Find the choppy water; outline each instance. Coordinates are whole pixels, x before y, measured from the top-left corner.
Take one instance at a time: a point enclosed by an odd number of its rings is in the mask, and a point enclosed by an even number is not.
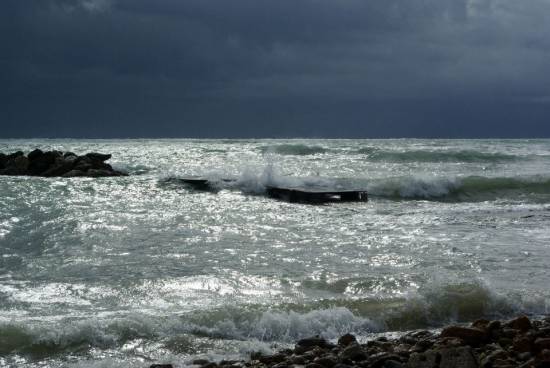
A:
[[[377,140],[0,140],[0,152],[38,148],[85,152],[96,151],[113,153],[112,164],[134,175],[120,178],[70,178],[0,177],[0,366],[53,366],[146,366],[152,362],[171,362],[182,366],[194,356],[226,357],[242,355],[251,350],[269,349],[315,333],[331,338],[350,331],[361,336],[417,328],[436,328],[450,321],[464,321],[483,316],[507,316],[520,312],[548,314],[550,295],[550,140],[497,141]],[[266,184],[369,189],[369,203],[347,203],[316,206],[278,202],[262,195]],[[203,175],[212,179],[237,178],[237,183],[221,183],[217,193],[192,191],[171,179],[189,175]]]

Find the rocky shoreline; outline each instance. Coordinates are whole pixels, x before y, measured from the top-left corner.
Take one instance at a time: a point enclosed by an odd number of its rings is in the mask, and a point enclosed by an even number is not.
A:
[[[50,151],[43,151],[39,149],[35,149],[26,155],[21,151],[8,154],[0,153],[0,175],[21,176],[60,177],[97,177],[126,176],[126,173],[113,169],[112,166],[104,162],[110,159],[113,155],[92,152],[79,156],[72,152]]]
[[[360,344],[353,335],[347,334],[339,338],[336,344],[319,337],[313,337],[299,340],[293,349],[282,350],[273,355],[251,354],[250,360],[211,362],[207,360],[193,360],[192,364],[201,368],[351,368],[462,368],[543,368],[550,367],[550,318],[531,321],[527,316],[521,316],[512,320],[502,321],[477,320],[469,326],[459,325],[448,326],[439,333],[428,331],[412,331],[395,340],[382,337]],[[172,364],[153,364],[149,368],[173,368]]]

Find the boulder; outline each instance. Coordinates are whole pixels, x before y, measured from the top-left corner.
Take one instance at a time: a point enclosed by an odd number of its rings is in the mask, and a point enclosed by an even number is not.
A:
[[[315,358],[314,363],[318,364],[326,368],[331,368],[337,364],[337,359],[329,355],[328,356],[324,356],[316,359]]]
[[[20,175],[26,175],[28,171],[28,167],[29,163],[27,157],[20,155],[13,156],[8,154],[8,159],[5,165],[5,167],[0,173],[2,175],[11,175],[15,176]]]
[[[43,151],[39,149],[34,149],[36,150],[31,151],[27,156],[30,161],[32,161],[44,155],[44,153]]]
[[[350,361],[356,361],[356,362],[364,360],[368,357],[366,353],[360,345],[356,343],[347,346],[340,354],[340,359],[345,362]]]
[[[443,349],[439,352],[441,359],[439,365],[440,368],[476,368],[479,366],[471,348],[466,346],[467,347],[460,347],[447,349]]]
[[[444,328],[440,335],[442,337],[453,337],[462,339],[465,343],[473,346],[477,346],[484,342],[487,338],[487,334],[483,331],[476,328],[465,327],[457,326],[451,326]]]
[[[86,173],[82,171],[74,169],[60,176],[63,177],[81,177],[86,176]]]
[[[112,156],[111,154],[104,154],[93,152],[85,155],[85,157],[89,158],[91,161],[102,162],[109,160]]]
[[[51,165],[49,169],[42,173],[41,175],[47,177],[54,177],[61,176],[69,172],[73,169],[74,165],[74,160],[67,159],[63,157],[58,157],[55,161],[53,165]]]
[[[29,155],[33,158],[29,158],[29,165],[28,170],[30,175],[37,176],[41,176],[42,174],[50,169],[60,155],[59,153],[55,151],[43,152],[39,150],[34,150]]]
[[[411,368],[431,368],[438,367],[438,363],[440,362],[441,357],[436,351],[432,350],[427,351],[422,353],[413,353],[410,357],[409,361],[407,363],[406,367]]]
[[[0,153],[0,170],[4,169],[6,164],[8,160],[7,155]]]
[[[357,340],[355,336],[349,333],[342,336],[338,339],[338,345],[343,346],[347,346],[353,343],[357,343]]]
[[[506,325],[511,328],[517,330],[523,331],[523,332],[527,331],[532,328],[532,324],[529,318],[525,316],[521,316],[519,317],[514,319],[508,322]]]

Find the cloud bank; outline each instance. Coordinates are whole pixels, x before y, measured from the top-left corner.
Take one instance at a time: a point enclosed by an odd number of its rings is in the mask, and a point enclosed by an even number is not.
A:
[[[0,13],[0,105],[1,137],[63,136],[82,137],[170,136],[247,137],[276,136],[341,137],[483,137],[487,136],[510,137],[550,136],[550,2],[546,0],[268,0],[27,0],[5,0]]]

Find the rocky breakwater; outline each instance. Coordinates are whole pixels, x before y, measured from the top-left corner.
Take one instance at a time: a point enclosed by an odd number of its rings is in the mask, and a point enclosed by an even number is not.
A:
[[[124,176],[128,174],[116,170],[110,165],[105,162],[111,158],[112,154],[90,153],[79,156],[71,152],[51,151],[43,151],[39,149],[35,149],[26,155],[21,151],[16,152],[9,154],[0,153],[0,175],[23,176],[60,177],[97,177]]]
[[[348,334],[341,337],[335,344],[319,337],[313,337],[298,341],[294,349],[282,350],[272,355],[264,355],[260,353],[253,353],[249,361],[231,361],[211,362],[207,360],[196,360],[189,363],[202,368],[333,368],[438,368],[541,368],[550,367],[550,318],[542,320],[532,321],[524,316],[508,321],[477,320],[469,326],[458,325],[446,327],[439,333],[428,331],[414,331],[407,333],[396,339],[381,337],[360,344],[353,335]],[[172,368],[172,364],[153,364],[150,368]]]

